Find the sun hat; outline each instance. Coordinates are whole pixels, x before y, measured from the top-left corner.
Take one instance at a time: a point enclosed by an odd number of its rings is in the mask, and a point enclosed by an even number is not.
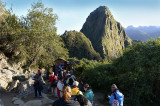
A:
[[[118,89],[116,85],[117,84],[112,84],[111,88],[117,90]]]
[[[79,84],[79,82],[78,81],[74,81],[73,84],[73,86],[78,86]]]

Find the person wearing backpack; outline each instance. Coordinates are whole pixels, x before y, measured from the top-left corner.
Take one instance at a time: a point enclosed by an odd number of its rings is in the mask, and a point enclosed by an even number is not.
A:
[[[110,97],[109,104],[111,104],[111,106],[123,106],[124,96],[118,89],[116,85],[114,84],[113,83],[111,87],[112,93]]]
[[[83,95],[83,94],[79,89],[78,87],[79,83],[78,81],[74,81],[73,84],[73,89],[71,90],[72,92],[72,96],[79,95]]]
[[[93,92],[90,86],[88,85],[90,84],[85,84],[84,87],[85,92],[82,94],[93,104],[94,93]]]
[[[50,75],[49,79],[51,86],[51,91],[53,96],[57,97],[56,89],[58,81],[58,78],[55,74],[54,76],[54,71],[51,76]]]
[[[69,87],[73,88],[73,82],[77,79],[73,79],[75,78],[73,74],[72,76],[70,75],[69,75],[66,81],[66,85],[71,86]]]
[[[39,98],[43,98],[42,97],[41,91],[43,90],[43,84],[45,84],[45,83],[42,76],[40,75],[42,74],[40,69],[39,71],[38,69],[37,73],[33,78],[34,82],[33,87],[34,85],[35,95],[35,99],[37,96],[37,91],[39,94]]]

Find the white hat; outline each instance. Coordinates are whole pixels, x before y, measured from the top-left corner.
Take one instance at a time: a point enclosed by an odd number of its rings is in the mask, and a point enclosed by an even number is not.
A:
[[[73,86],[78,86],[79,84],[79,82],[78,81],[74,81],[73,84]]]

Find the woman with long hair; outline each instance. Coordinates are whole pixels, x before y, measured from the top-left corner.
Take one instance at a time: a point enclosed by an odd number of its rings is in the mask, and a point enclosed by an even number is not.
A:
[[[55,101],[52,105],[53,106],[80,106],[79,102],[77,101],[73,101],[75,100],[71,99],[71,92],[72,94],[71,89],[69,86],[64,86],[63,89],[62,93],[63,91],[63,97]]]

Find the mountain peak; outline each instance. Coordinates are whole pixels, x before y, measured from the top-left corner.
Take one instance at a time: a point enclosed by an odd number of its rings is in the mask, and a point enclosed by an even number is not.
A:
[[[105,11],[109,8],[106,6],[99,6],[96,10],[103,11]]]
[[[99,52],[102,58],[107,58],[107,60],[110,60],[112,58],[118,57],[119,54],[122,54],[122,50],[129,44],[131,43],[131,39],[127,36],[123,28],[119,22],[116,22],[116,21],[112,15],[108,7],[104,6],[100,6],[95,10],[92,12],[91,12],[83,26],[81,30],[90,40],[91,41],[94,48],[97,52]]]

